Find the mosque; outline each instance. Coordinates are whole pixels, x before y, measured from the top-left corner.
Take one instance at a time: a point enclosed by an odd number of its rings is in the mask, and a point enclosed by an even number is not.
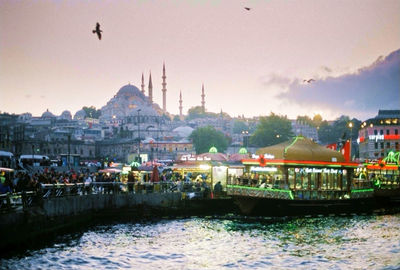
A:
[[[162,108],[157,104],[153,102],[153,87],[151,74],[150,72],[149,79],[147,97],[146,94],[144,80],[144,76],[142,73],[141,89],[131,84],[126,85],[119,89],[116,95],[108,101],[106,105],[101,108],[101,113],[100,122],[107,124],[122,125],[136,124],[140,118],[140,123],[151,123],[155,124],[161,122],[166,119],[170,118],[170,114],[168,112],[166,107],[167,89],[165,64],[163,64],[162,87]],[[182,106],[182,94],[180,91],[179,106],[179,116],[181,120],[183,119]],[[201,102],[203,110],[205,111],[205,103],[204,84],[202,87],[202,102]]]

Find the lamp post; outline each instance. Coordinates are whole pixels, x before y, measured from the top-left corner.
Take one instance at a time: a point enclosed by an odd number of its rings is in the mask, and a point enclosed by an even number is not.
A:
[[[68,142],[67,140],[68,146],[68,151],[67,162],[67,166],[69,170],[70,168],[70,152],[71,138],[71,134],[70,132],[67,136]]]
[[[141,109],[138,109],[137,114],[138,112],[138,122],[137,120],[138,128],[138,160],[141,165],[140,150],[140,113]]]
[[[350,129],[350,145],[349,149],[350,155],[350,162],[352,159],[352,132],[353,124],[354,123],[350,122],[349,121],[348,126]]]
[[[246,149],[247,149],[248,141],[248,135],[249,131],[247,130],[242,130],[242,133],[241,131],[243,138],[243,144]]]
[[[32,144],[32,166],[34,166],[34,144]]]

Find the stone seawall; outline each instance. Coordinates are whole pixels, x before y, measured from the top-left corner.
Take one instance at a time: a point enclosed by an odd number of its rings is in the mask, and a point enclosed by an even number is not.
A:
[[[34,246],[42,240],[52,238],[63,233],[64,231],[80,229],[104,220],[111,221],[115,219],[121,218],[134,220],[142,218],[184,215],[194,215],[226,213],[233,209],[233,204],[232,200],[228,198],[222,199],[204,199],[188,200],[182,199],[182,193],[178,192],[171,193],[123,194],[95,194],[47,198],[40,201],[38,206],[8,212],[0,214],[0,257],[16,250],[22,250],[27,247]]]
[[[96,212],[105,209],[111,209],[132,208],[145,206],[151,208],[170,208],[172,209],[182,207],[181,193],[175,192],[177,193],[160,193],[138,194],[97,194],[81,196],[72,196],[47,199],[43,201],[43,210],[46,216],[48,217],[69,216],[78,215],[85,212]]]

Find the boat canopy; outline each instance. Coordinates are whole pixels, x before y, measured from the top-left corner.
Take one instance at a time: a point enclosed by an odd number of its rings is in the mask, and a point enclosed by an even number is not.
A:
[[[265,159],[293,160],[302,161],[312,161],[335,162],[345,162],[345,157],[339,152],[330,149],[318,144],[312,140],[308,138],[301,136],[297,136],[292,140],[284,142],[279,144],[258,149],[256,152],[257,155],[263,155]]]

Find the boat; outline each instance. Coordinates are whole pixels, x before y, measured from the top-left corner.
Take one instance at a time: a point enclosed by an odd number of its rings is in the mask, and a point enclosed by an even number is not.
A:
[[[325,147],[308,138],[301,136],[297,136],[291,140],[275,145],[258,149],[251,159],[243,159],[242,164],[246,167],[243,175],[230,181],[227,186],[227,195],[232,196],[243,214],[262,216],[286,216],[365,213],[373,211],[376,207],[376,202],[374,196],[373,182],[363,173],[364,169],[359,163],[350,161],[348,157],[342,153]]]
[[[382,159],[378,160],[366,160],[363,165],[364,165],[364,173],[368,179],[369,179],[373,182],[374,190],[374,196],[378,203],[381,208],[400,208],[400,152],[390,151],[386,157]]]

